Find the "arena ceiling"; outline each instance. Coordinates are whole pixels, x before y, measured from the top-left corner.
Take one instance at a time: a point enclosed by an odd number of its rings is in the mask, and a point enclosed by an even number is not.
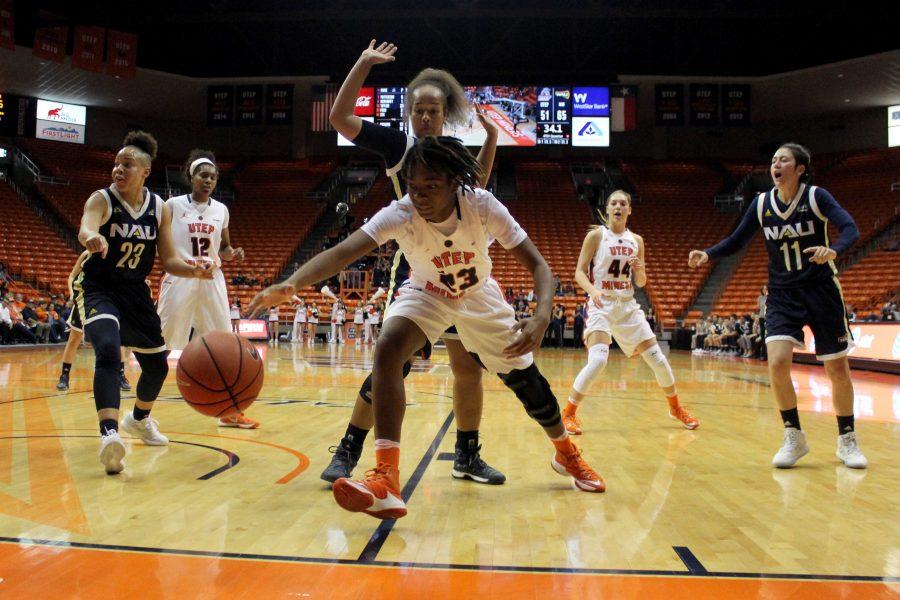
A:
[[[371,37],[398,44],[398,62],[380,69],[384,83],[401,82],[425,65],[447,68],[464,81],[476,83],[610,82],[619,74],[754,77],[796,70],[897,49],[898,45],[896,4],[872,3],[834,8],[823,2],[728,2],[723,0],[654,2],[645,0],[481,0],[387,1],[222,0],[126,3],[101,0],[89,2],[16,0],[16,40],[19,45],[31,46],[40,9],[50,11],[68,25],[99,25],[139,34],[138,66],[193,77],[232,77],[328,75],[339,82]]]

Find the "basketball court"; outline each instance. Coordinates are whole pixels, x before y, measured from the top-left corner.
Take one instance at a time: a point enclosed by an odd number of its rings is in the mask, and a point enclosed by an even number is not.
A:
[[[450,477],[454,439],[450,372],[442,350],[410,375],[400,474],[410,515],[394,522],[341,511],[320,475],[346,425],[358,387],[371,365],[372,350],[343,346],[262,346],[267,382],[248,415],[262,422],[260,430],[222,429],[181,401],[171,372],[153,415],[171,441],[168,447],[147,447],[130,439],[125,473],[108,477],[97,459],[99,440],[91,388],[93,354],[80,350],[68,392],[55,392],[60,350],[35,349],[0,352],[0,597],[186,597],[417,598],[522,597],[641,598],[886,598],[900,596],[900,511],[895,502],[900,471],[900,381],[895,377],[854,370],[859,438],[871,464],[864,472],[843,468],[834,454],[835,428],[828,383],[822,368],[795,366],[793,375],[812,452],[793,470],[775,470],[769,463],[781,440],[764,362],[670,354],[682,399],[702,421],[699,430],[687,432],[666,416],[666,403],[646,366],[614,352],[608,369],[580,409],[585,433],[577,442],[608,484],[606,494],[582,494],[550,469],[551,445],[497,378],[486,375],[482,456],[509,478],[503,486],[484,486]],[[583,352],[543,349],[537,360],[558,395],[563,397],[583,362]],[[356,474],[374,466],[370,440]],[[132,407],[133,392],[123,399],[123,408]],[[134,382],[138,366],[127,367]]]

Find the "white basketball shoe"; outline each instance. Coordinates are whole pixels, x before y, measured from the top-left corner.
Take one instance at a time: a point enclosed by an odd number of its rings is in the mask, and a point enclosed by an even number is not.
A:
[[[139,421],[134,418],[132,412],[127,412],[121,423],[122,430],[142,440],[144,444],[154,446],[163,446],[168,444],[168,438],[159,432],[157,421],[149,416]]]
[[[807,443],[805,433],[801,430],[791,427],[784,428],[784,437],[782,446],[773,458],[772,462],[775,467],[782,468],[788,468],[794,466],[797,461],[809,452],[809,447]]]

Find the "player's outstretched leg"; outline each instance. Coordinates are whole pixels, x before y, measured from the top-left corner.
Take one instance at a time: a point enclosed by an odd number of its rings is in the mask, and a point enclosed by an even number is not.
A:
[[[141,367],[141,374],[137,383],[137,398],[132,412],[126,414],[121,423],[122,430],[141,439],[144,444],[156,446],[168,445],[168,438],[159,432],[157,421],[149,416],[154,402],[158,396],[168,372],[167,356],[169,351],[152,353],[144,353],[136,352],[135,356]]]

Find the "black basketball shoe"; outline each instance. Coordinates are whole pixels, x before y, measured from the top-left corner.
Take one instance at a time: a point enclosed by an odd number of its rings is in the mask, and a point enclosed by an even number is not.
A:
[[[349,478],[358,462],[361,454],[361,447],[359,451],[354,451],[343,446],[331,446],[328,451],[334,454],[334,455],[326,469],[321,473],[320,478],[325,481],[332,483],[341,478]]]
[[[126,392],[131,391],[131,386],[124,372],[125,371],[120,371],[119,383],[121,391],[125,391]]]
[[[487,464],[480,456],[481,445],[472,450],[465,450],[457,447],[455,451],[455,459],[452,474],[453,477],[459,479],[469,479],[478,483],[494,485],[499,485],[504,483],[506,479],[505,475],[496,469]]]
[[[56,387],[57,391],[64,391],[68,390],[69,386],[69,373],[62,373],[60,376],[59,381]]]

